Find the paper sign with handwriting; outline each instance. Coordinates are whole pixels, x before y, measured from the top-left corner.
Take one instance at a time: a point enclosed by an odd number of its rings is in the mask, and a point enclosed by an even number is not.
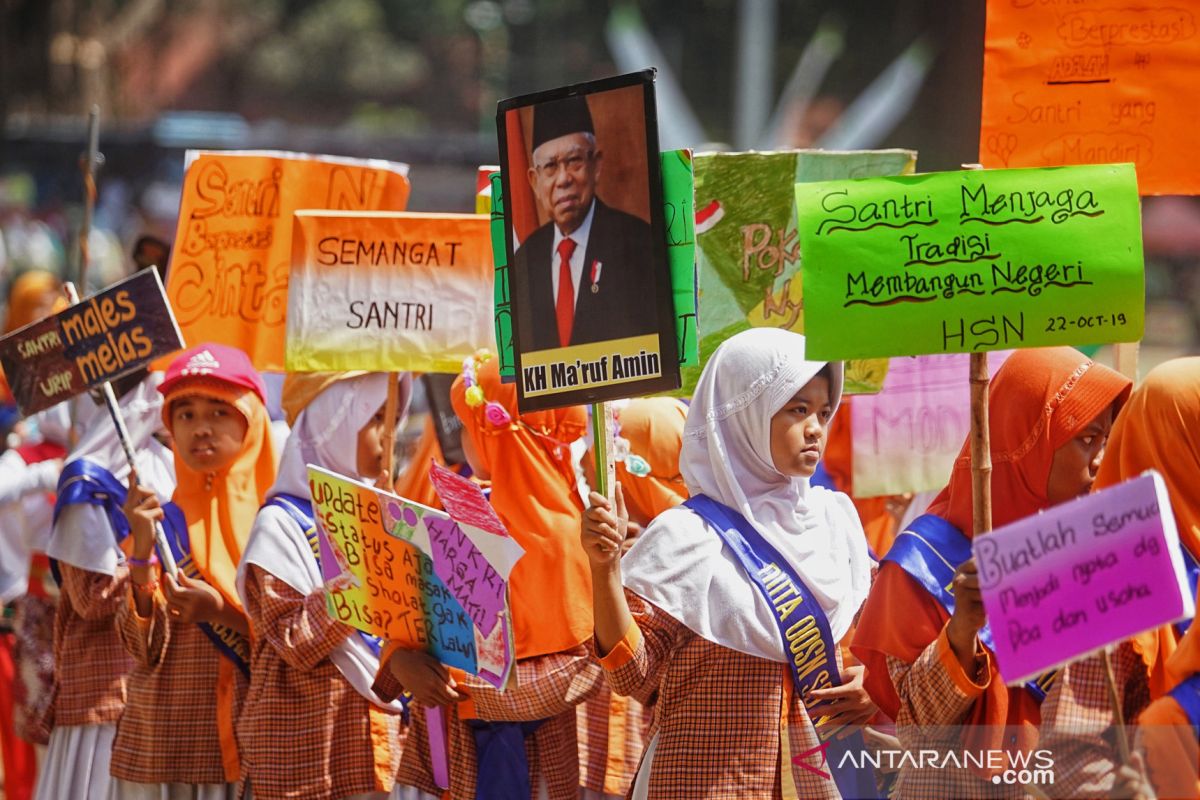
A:
[[[168,294],[187,343],[218,342],[244,350],[258,369],[283,371],[293,213],[299,209],[364,210],[403,210],[409,195],[407,165],[383,161],[265,151],[189,152],[168,281]]]
[[[52,316],[30,324],[0,339],[0,361],[18,407],[26,415],[35,413],[135,370],[183,347],[182,338],[169,306],[156,269],[146,269]]]
[[[492,266],[487,215],[386,212],[297,211],[294,217],[292,265],[288,288],[286,367],[289,371],[360,370],[383,371],[460,372],[463,361],[481,348],[492,348],[492,318],[490,305],[479,301],[491,292]]]
[[[795,188],[804,269],[805,327],[809,357],[825,360],[948,353],[1141,340],[1144,323],[1144,274],[1139,201],[1132,164],[1020,170],[970,170],[890,178],[798,184]]]
[[[779,327],[805,334],[805,301],[801,292],[802,262],[807,263],[807,254],[802,255],[796,226],[795,183],[912,174],[917,162],[914,150],[898,150],[830,152],[800,150],[760,153],[703,153],[694,158],[697,250],[700,299],[699,324],[701,333],[699,365],[682,370],[683,384],[679,396],[690,396],[709,357],[721,342],[738,332],[754,327]],[[874,360],[847,364],[845,391],[850,394],[879,392],[887,367],[886,361]]]
[[[1195,608],[1187,580],[1175,522],[1164,483],[1158,474],[1150,471],[1140,477],[1056,507],[973,539],[973,550],[999,670],[1006,683],[1018,683],[1144,631],[1193,616]]]
[[[855,496],[863,498],[938,490],[945,486],[954,462],[970,430],[969,356],[964,353],[891,359],[881,393],[855,397],[851,409],[853,487]],[[993,376],[1010,353],[1002,352],[988,358],[988,367]]]
[[[1196,108],[1200,95],[1196,77],[1200,70],[1200,7],[1193,2],[1112,3],[1095,0],[1052,2],[1029,0],[988,0],[979,160],[987,167],[1027,167],[1124,162],[1135,162],[1142,194],[1200,194],[1200,166],[1193,148]]]
[[[321,540],[321,564],[331,616],[357,629],[428,652],[442,663],[475,674],[499,688],[506,685],[516,658],[507,600],[507,576],[523,551],[510,538],[456,522],[451,516],[309,464],[310,489]],[[500,543],[481,541],[481,536],[505,540]]]

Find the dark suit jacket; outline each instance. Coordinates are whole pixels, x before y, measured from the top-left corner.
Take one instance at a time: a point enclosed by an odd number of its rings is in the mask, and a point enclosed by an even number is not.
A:
[[[597,196],[577,298],[570,346],[657,332],[658,326],[654,287],[651,226],[636,217],[606,206]],[[522,272],[529,288],[521,313],[521,335],[522,353],[559,347],[555,298],[553,292],[552,269],[559,269],[557,256],[553,255],[554,223],[550,222],[537,229],[514,254],[513,268]],[[602,266],[597,292],[592,292],[592,266],[598,260]]]

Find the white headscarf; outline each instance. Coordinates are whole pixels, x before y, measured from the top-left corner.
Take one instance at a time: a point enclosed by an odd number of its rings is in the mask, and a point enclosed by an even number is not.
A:
[[[779,473],[771,457],[771,419],[794,395],[827,365],[805,360],[805,337],[781,329],[757,328],[737,334],[722,344],[706,365],[689,408],[680,460],[683,477],[692,495],[703,494],[740,512],[770,544],[780,552],[808,586],[828,618],[835,641],[845,636],[868,591],[871,564],[862,527],[849,497]],[[622,559],[625,586],[667,612],[703,638],[729,648],[774,661],[787,662],[773,609],[729,550],[701,518],[683,506],[661,513]],[[831,400],[835,411],[842,394],[843,372],[841,362],[831,362]]]
[[[371,482],[374,478],[357,475],[357,435],[386,401],[388,373],[368,373],[334,382],[317,395],[297,417],[282,454],[276,481],[268,493],[268,499],[282,493],[310,499],[306,464],[314,464],[337,473]],[[281,580],[303,595],[323,590],[323,580],[318,563],[300,526],[282,509],[267,505],[257,515],[239,566],[236,580],[237,590],[244,604],[247,598],[246,581],[248,566],[254,564]],[[360,695],[382,708],[396,712],[403,710],[399,701],[383,704],[371,689],[379,667],[378,658],[358,635],[351,635],[330,654],[330,660]],[[406,373],[401,375],[399,405],[401,416],[406,413],[411,395],[411,376]]]
[[[138,465],[138,482],[151,487],[162,501],[170,500],[175,488],[174,458],[170,450],[153,437],[162,430],[162,397],[156,389],[163,379],[162,373],[153,372],[123,395],[118,402]],[[46,555],[81,569],[113,576],[123,559],[106,515],[98,507],[80,504],[64,511],[55,524],[46,547]],[[122,484],[127,484],[130,468],[113,422],[104,406],[85,401],[79,403],[77,424],[83,436],[67,458],[67,464],[85,459],[105,468]]]

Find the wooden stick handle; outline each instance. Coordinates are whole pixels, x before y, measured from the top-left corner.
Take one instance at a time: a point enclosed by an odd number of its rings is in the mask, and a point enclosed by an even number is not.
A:
[[[971,422],[971,447],[973,528],[975,536],[992,531],[992,516],[990,438],[988,407],[990,379],[986,352],[970,354]]]
[[[399,376],[394,373],[388,373],[387,393],[384,409],[384,430],[383,434],[384,464],[389,474],[389,481],[394,485],[397,478],[395,458],[396,448],[396,420],[399,402]]]
[[[108,412],[117,431],[119,442],[132,470],[137,473],[136,453],[133,448],[131,438],[120,411],[120,407],[111,383],[106,381],[100,388]],[[162,523],[155,521],[155,542],[161,564],[165,572],[172,577],[177,577],[177,566],[169,546]],[[66,282],[64,288],[73,306],[81,300],[73,283]]]
[[[1105,673],[1105,679],[1116,728],[1116,737],[1119,754],[1123,764],[1129,764],[1131,754],[1120,696],[1116,684],[1114,670],[1109,649],[1105,648],[1101,652],[1101,657]]]
[[[592,405],[593,452],[595,457],[596,491],[615,504],[615,463],[612,456],[614,447],[614,416],[611,404],[604,402]]]

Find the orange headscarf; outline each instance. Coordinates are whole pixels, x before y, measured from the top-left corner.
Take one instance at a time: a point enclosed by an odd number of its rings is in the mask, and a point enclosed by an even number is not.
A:
[[[629,441],[631,453],[645,460],[651,471],[646,475],[631,474],[624,462],[616,462],[616,477],[622,486],[623,495],[632,516],[648,522],[664,511],[681,503],[690,496],[682,477],[679,462],[684,426],[687,414],[686,406],[678,400],[670,398],[647,398],[633,400],[617,412],[621,437]]]
[[[1195,556],[1200,557],[1200,357],[1170,360],[1152,370],[1131,397],[1115,423],[1095,485],[1097,490],[1117,484],[1153,469],[1160,473],[1166,486],[1182,544]],[[1192,654],[1200,663],[1200,647],[1194,646],[1176,659],[1174,629],[1163,627],[1136,637],[1132,642],[1147,666],[1152,697],[1159,697],[1179,681],[1172,673],[1186,666]],[[1200,668],[1199,662],[1191,671]]]
[[[444,508],[429,478],[430,462],[433,461],[445,467],[446,463],[438,441],[432,413],[426,422],[413,455],[405,469],[401,471],[394,485],[395,493],[409,500],[437,509]]]
[[[1069,347],[1019,350],[1006,361],[992,380],[988,407],[992,474],[993,526],[999,527],[1049,507],[1046,490],[1055,451],[1078,435],[1105,409],[1128,398],[1131,381]],[[867,667],[866,688],[882,710],[894,719],[899,710],[899,699],[886,667],[888,655],[911,663],[939,636],[949,617],[944,608],[897,565],[885,561],[867,599],[851,650]],[[1025,725],[1029,735],[1040,720],[1039,706],[1023,687],[1009,690],[997,673],[982,696],[975,703],[964,723],[989,727],[991,736],[1001,736],[1001,725]],[[970,443],[968,438],[956,459],[948,485],[926,511],[949,521],[969,537],[973,536]]]
[[[5,334],[10,333],[48,315],[64,309],[68,304],[66,298],[61,295],[61,283],[55,275],[45,270],[29,270],[16,278],[9,291],[8,308],[4,329]],[[58,295],[51,303],[47,303],[48,295]]]
[[[584,434],[587,419],[585,410],[579,406],[518,414],[515,385],[500,383],[497,358],[491,358],[475,369],[475,380],[486,400],[502,407],[512,421],[497,425],[487,419],[487,405],[469,406],[466,396],[468,388],[460,375],[451,387],[451,402],[485,469],[491,473],[493,506],[509,532],[526,551],[510,575],[509,589],[518,659],[564,651],[580,644],[592,636],[591,575],[585,552],[579,542],[583,508],[567,446]]]
[[[61,283],[57,277],[48,271],[35,269],[23,273],[15,279],[9,291],[8,306],[3,332],[6,335],[40,319],[49,314],[56,313],[66,308],[68,304],[67,299],[61,295]],[[0,369],[0,402],[9,402],[11,398],[11,391],[2,371]],[[59,293],[52,303],[47,304],[48,295]]]
[[[188,525],[188,534],[194,563],[206,581],[220,592],[227,604],[241,611],[242,606],[235,587],[237,566],[257,513],[276,477],[276,460],[270,435],[270,421],[264,404],[255,392],[220,380],[213,376],[200,376],[179,381],[164,395],[163,418],[168,431],[172,428],[171,407],[174,401],[187,396],[201,396],[224,401],[234,407],[247,421],[247,430],[241,450],[231,465],[216,473],[196,472],[176,453],[174,457],[177,485],[172,501],[181,508]]]
[[[1200,559],[1200,356],[1168,361],[1151,370],[1130,398],[1114,425],[1105,456],[1096,479],[1095,489],[1115,485],[1153,468],[1160,473],[1167,488],[1181,540],[1191,553]]]

